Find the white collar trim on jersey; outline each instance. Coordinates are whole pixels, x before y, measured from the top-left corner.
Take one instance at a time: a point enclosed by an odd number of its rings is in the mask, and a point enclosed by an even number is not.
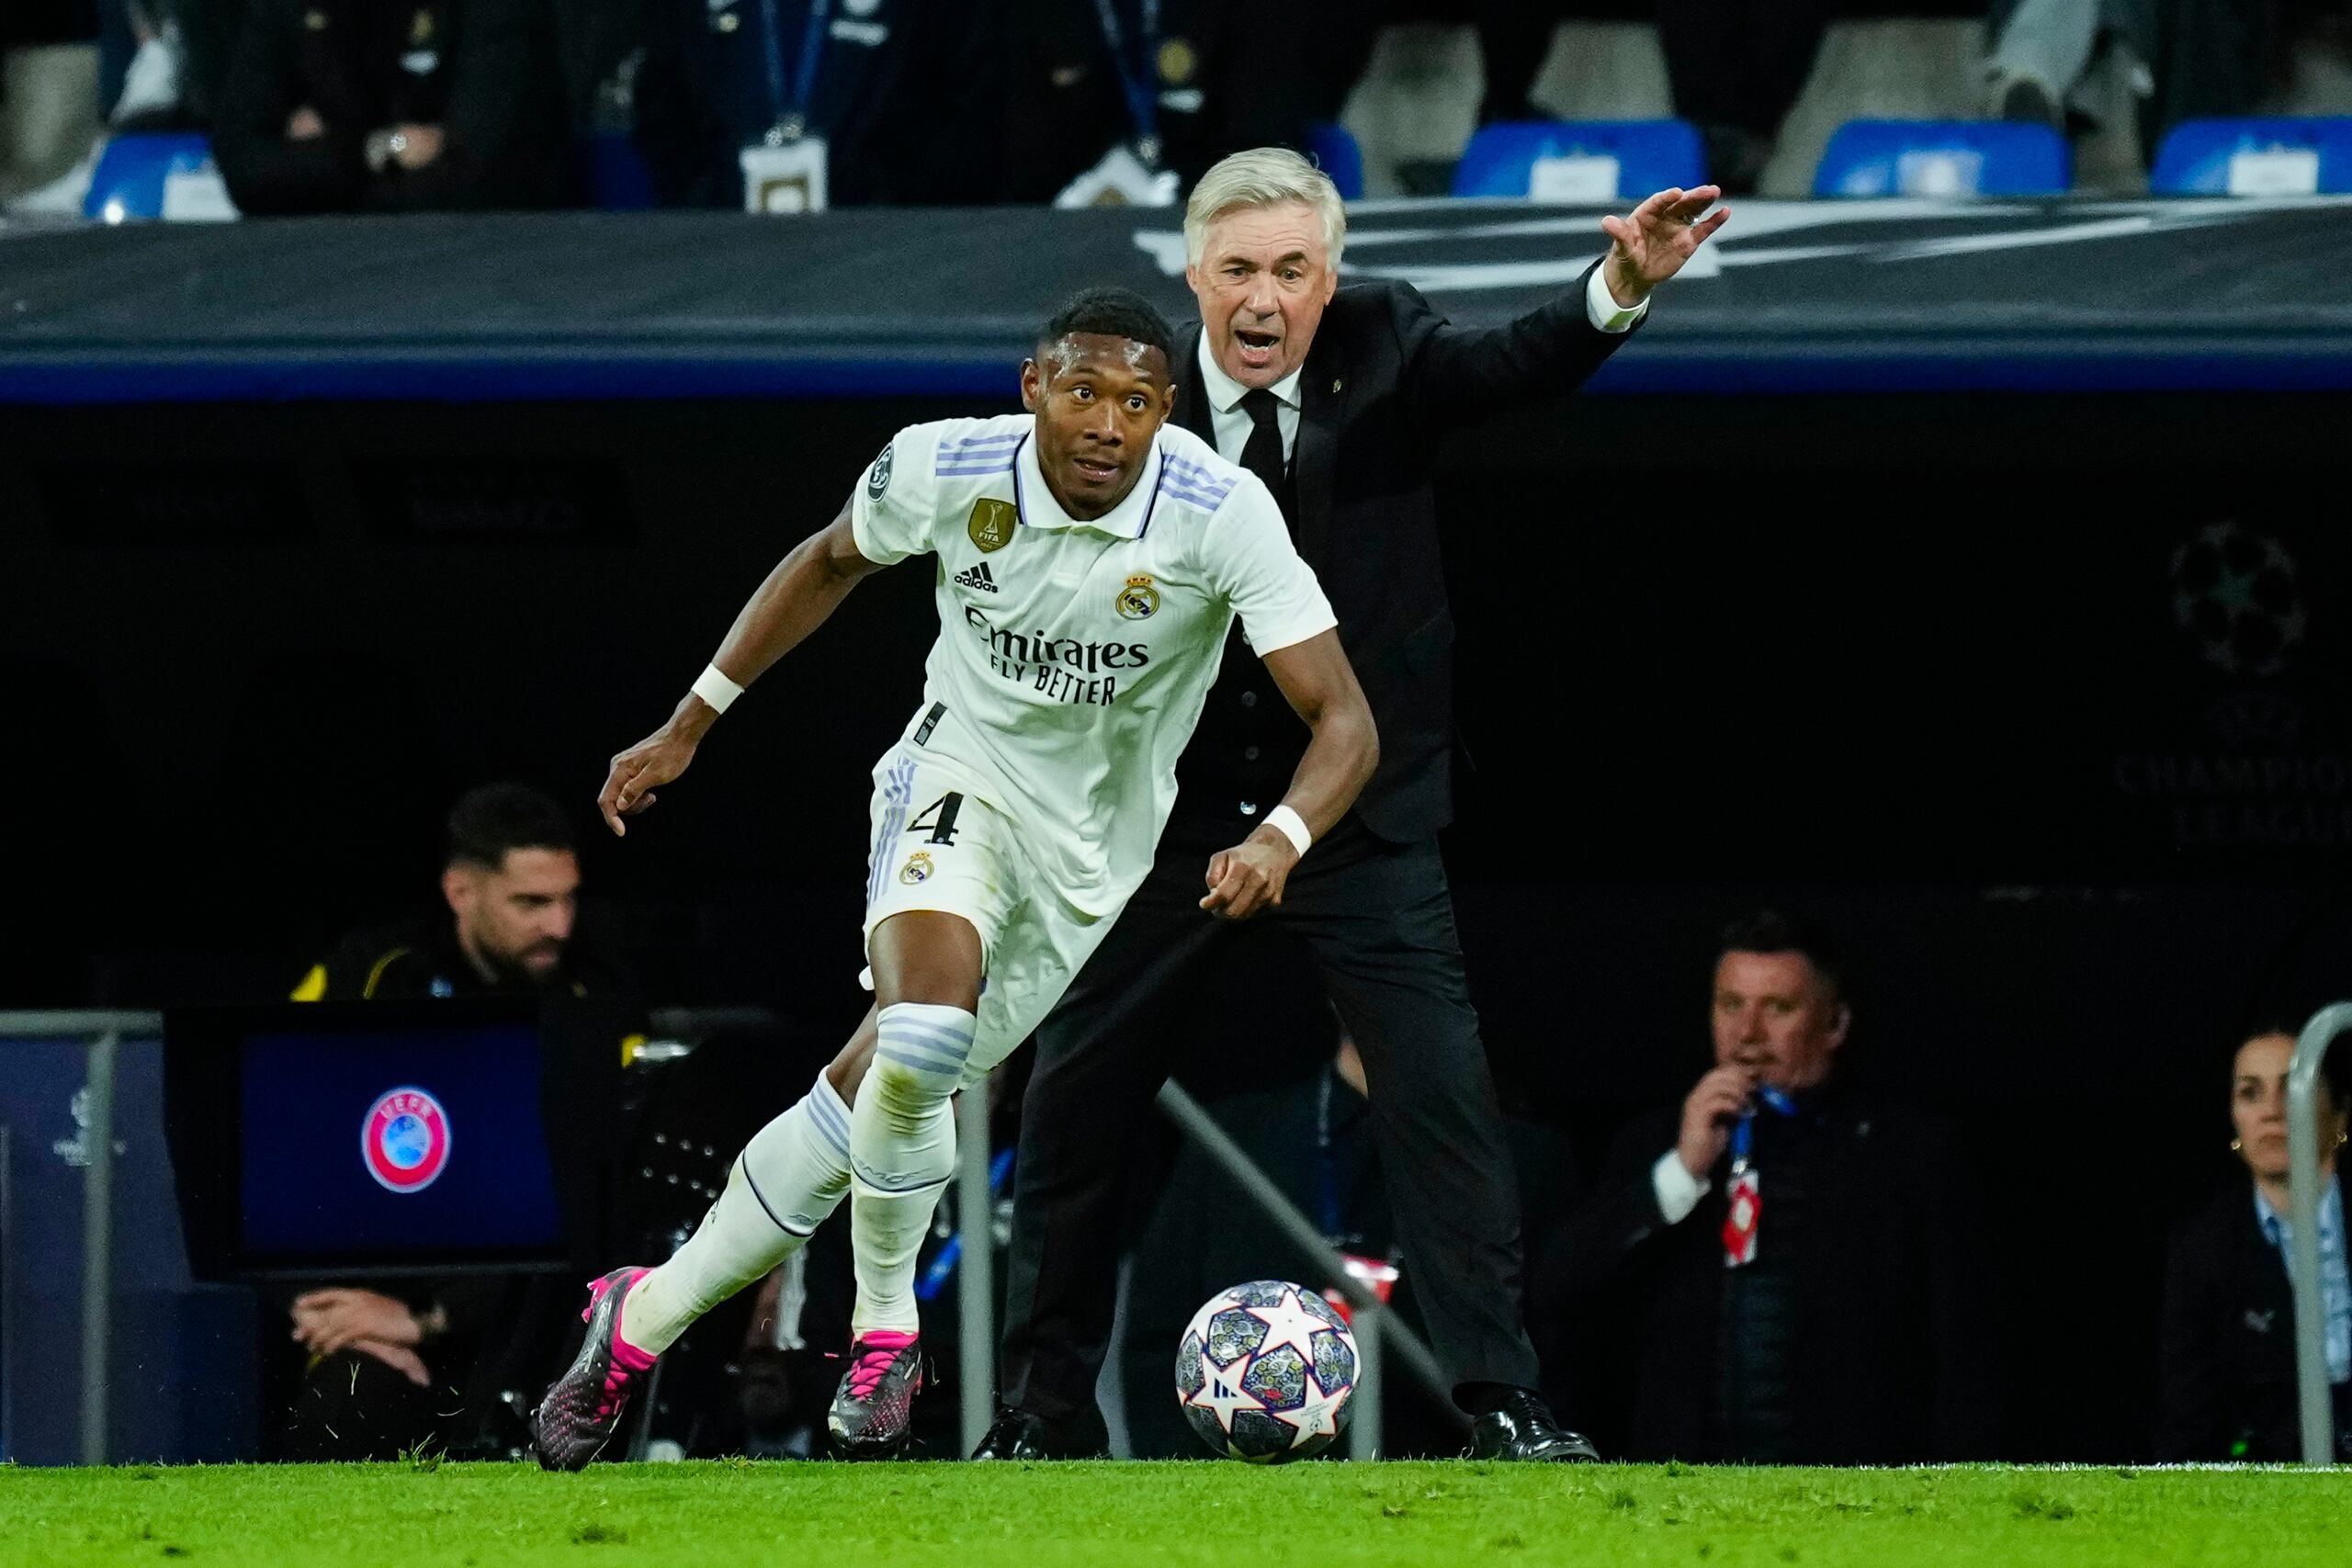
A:
[[[1157,437],[1136,485],[1118,505],[1101,517],[1083,521],[1072,518],[1064,512],[1045,481],[1033,433],[1019,445],[1014,471],[1015,505],[1022,525],[1052,528],[1086,527],[1132,539],[1141,538],[1148,527],[1159,491],[1163,451]]]
[[[1229,413],[1238,408],[1250,389],[1227,373],[1214,357],[1204,325],[1199,342],[1198,355],[1207,399],[1218,413]],[[1302,408],[1301,389],[1304,363],[1268,389],[1278,400],[1295,410]]]

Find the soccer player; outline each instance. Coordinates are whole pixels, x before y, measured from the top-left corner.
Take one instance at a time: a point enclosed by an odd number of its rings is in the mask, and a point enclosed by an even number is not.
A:
[[[593,1283],[582,1351],[537,1409],[539,1461],[549,1469],[582,1468],[612,1436],[634,1384],[695,1317],[779,1263],[851,1192],[858,1292],[851,1359],[828,1422],[836,1446],[854,1457],[887,1456],[903,1445],[922,1372],[911,1276],[917,1249],[955,1163],[951,1095],[981,1080],[1050,1010],[1148,871],[1175,795],[1174,764],[1200,714],[1234,618],[1312,736],[1281,804],[1206,865],[1202,908],[1238,920],[1280,904],[1290,868],[1347,810],[1377,764],[1375,728],[1323,594],[1262,482],[1168,420],[1176,398],[1170,329],[1146,301],[1121,289],[1081,293],[1047,322],[1021,374],[1024,414],[910,426],[886,446],[837,519],[788,554],[741,611],[712,663],[661,730],[615,758],[599,803],[616,834],[688,767],[699,740],[741,690],[818,627],[862,576],[917,554],[933,553],[940,633],[929,654],[924,700],[876,770],[865,927],[875,1012],[807,1096],[753,1137],[696,1235],[665,1265],[616,1271]],[[854,1080],[870,1032],[871,1066]]]

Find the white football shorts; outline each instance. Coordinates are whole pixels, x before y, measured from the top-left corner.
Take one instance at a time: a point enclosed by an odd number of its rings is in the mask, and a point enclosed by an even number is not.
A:
[[[903,742],[886,754],[876,768],[871,806],[872,837],[864,933],[869,948],[875,928],[892,916],[911,911],[945,912],[962,917],[976,928],[982,946],[983,977],[974,1042],[964,1081],[975,1085],[1026,1039],[1055,1006],[1117,916],[1089,916],[1061,896],[1013,818],[978,796],[973,777],[945,759]],[[860,979],[872,989],[870,967]]]

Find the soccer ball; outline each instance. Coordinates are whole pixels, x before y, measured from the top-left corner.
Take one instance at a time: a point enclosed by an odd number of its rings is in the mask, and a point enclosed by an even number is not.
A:
[[[1359,1366],[1356,1342],[1345,1322],[1318,1294],[1285,1280],[1259,1280],[1233,1287],[1208,1300],[1195,1314],[1181,1339],[1175,1364],[1176,1389],[1184,1416],[1213,1452],[1258,1463],[1280,1463],[1312,1456],[1333,1443],[1345,1427]]]

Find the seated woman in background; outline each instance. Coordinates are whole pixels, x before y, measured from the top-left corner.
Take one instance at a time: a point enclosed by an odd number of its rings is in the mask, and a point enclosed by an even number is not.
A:
[[[2159,1460],[2296,1461],[2302,1457],[2296,1398],[2294,1310],[2286,1257],[2290,1230],[2286,1078],[2296,1036],[2284,1029],[2256,1032],[2237,1048],[2232,1076],[2231,1111],[2235,1134],[2231,1143],[2251,1177],[2233,1180],[2175,1232],[2168,1252],[2161,1343],[2161,1416],[2156,1445]],[[2319,1137],[2324,1189],[2319,1217],[2326,1358],[2333,1392],[2336,1458],[2352,1458],[2352,1282],[2347,1282],[2344,1190],[2336,1157],[2346,1140],[2346,1103],[2340,1089],[2323,1077]]]

